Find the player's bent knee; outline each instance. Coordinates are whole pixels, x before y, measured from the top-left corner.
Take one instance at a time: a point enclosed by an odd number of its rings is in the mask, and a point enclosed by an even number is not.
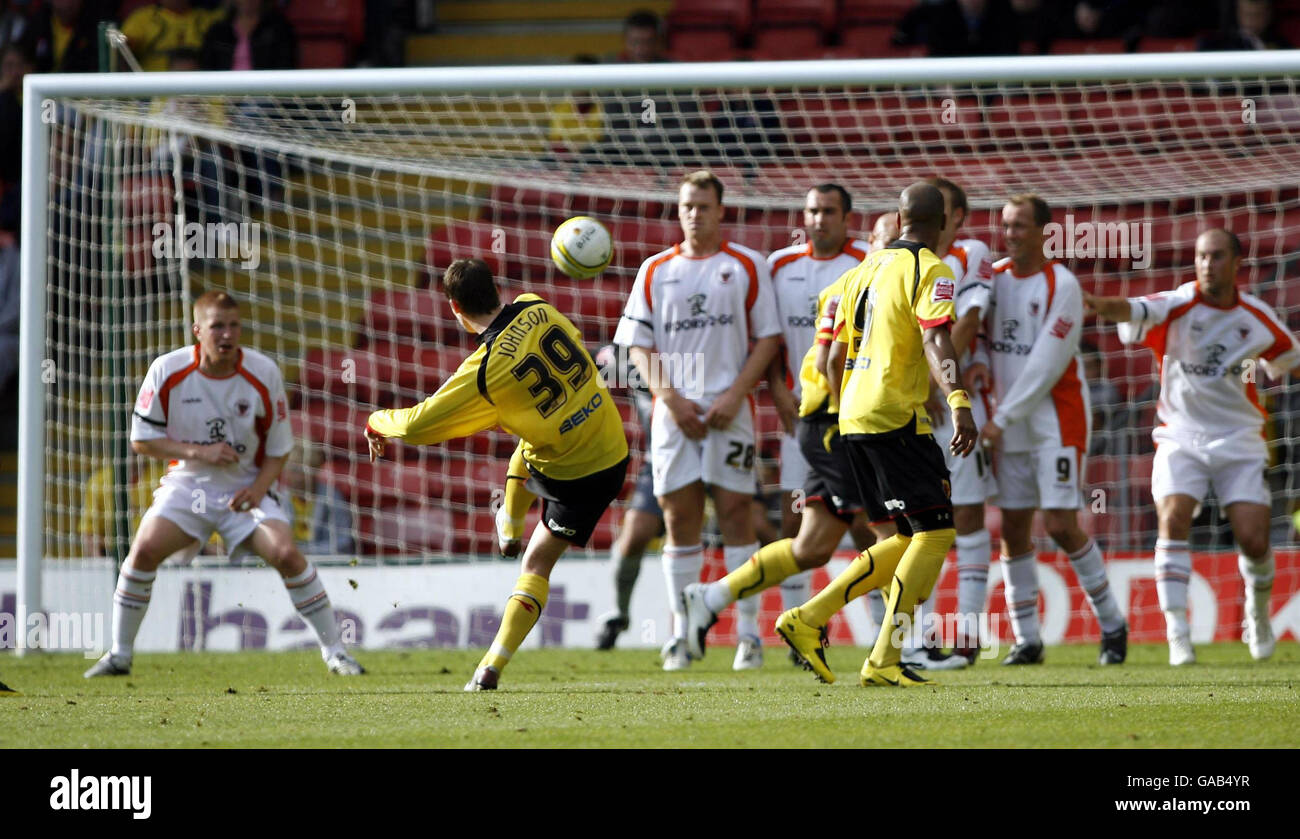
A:
[[[1236,541],[1241,552],[1248,557],[1256,559],[1264,557],[1270,549],[1270,542],[1267,532],[1244,534],[1238,536]]]
[[[839,538],[832,533],[824,531],[810,533],[802,528],[800,532],[794,539],[792,545],[792,552],[798,566],[802,569],[814,568],[824,566],[828,561],[839,542]]]
[[[283,575],[291,576],[302,572],[306,567],[306,560],[296,546],[291,540],[277,541],[270,546],[263,558],[273,567]]]
[[[984,528],[984,509],[982,505],[961,505],[954,506],[953,513],[954,526],[958,534],[965,534],[975,532]]]

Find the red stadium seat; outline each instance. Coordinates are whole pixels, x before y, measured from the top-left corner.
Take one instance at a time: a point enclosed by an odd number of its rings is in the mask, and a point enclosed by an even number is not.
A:
[[[820,58],[823,50],[823,32],[818,26],[784,26],[780,28],[770,28],[760,29],[755,36],[753,55],[756,60],[807,60]]]
[[[487,262],[497,276],[510,276],[514,265],[510,258],[510,252],[505,245],[509,238],[511,229],[495,225],[471,221],[461,221],[432,230],[425,259],[431,271],[438,275],[453,261],[462,258],[480,258]]]
[[[395,289],[374,291],[370,296],[362,325],[362,332],[369,340],[386,341],[408,339],[434,341],[438,339],[436,324],[439,319],[439,307],[446,307],[445,303],[438,300],[437,292],[430,289]]]
[[[729,61],[734,60],[738,54],[735,44],[735,35],[731,30],[719,29],[688,29],[675,32],[670,37],[668,52],[675,61],[688,62]]]
[[[299,69],[330,69],[345,68],[349,66],[352,47],[348,40],[338,36],[326,36],[328,37],[299,38]]]
[[[1052,42],[1050,52],[1055,55],[1115,54],[1128,52],[1123,39],[1060,39]]]
[[[843,0],[840,18],[841,24],[869,23],[883,23],[896,24],[913,7],[921,0]]]
[[[855,57],[884,58],[924,57],[927,53],[927,49],[924,45],[896,46],[892,43],[894,25],[854,25],[843,30],[841,41],[846,52]]]
[[[354,44],[360,44],[364,36],[365,0],[289,0],[283,11],[301,41],[304,37],[319,36],[331,36],[342,37]]]
[[[329,458],[366,457],[367,448],[362,433],[367,419],[373,408],[360,406],[351,402],[314,395],[311,399],[305,400],[300,410],[304,426],[312,441],[324,447],[324,455]]]
[[[836,24],[836,0],[756,0],[755,15],[758,29],[771,28],[787,31],[794,27],[803,26],[812,26],[823,32],[830,32]]]
[[[413,400],[434,392],[441,383],[441,377],[419,364],[419,348],[417,344],[376,342],[363,349],[340,350],[310,349],[304,360],[301,380],[304,387],[310,390],[348,398],[365,405],[379,405]]]
[[[1138,48],[1140,52],[1148,53],[1167,52],[1191,52],[1196,50],[1196,38],[1167,38],[1143,37],[1139,42]]]
[[[680,30],[707,28],[712,27],[726,29],[742,37],[749,33],[752,22],[752,0],[675,0],[672,10],[667,17],[668,27],[675,37]]]

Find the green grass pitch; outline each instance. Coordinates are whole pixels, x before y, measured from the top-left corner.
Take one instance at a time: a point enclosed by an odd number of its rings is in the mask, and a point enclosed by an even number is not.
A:
[[[785,648],[769,647],[762,671],[731,672],[732,649],[712,648],[706,659],[683,673],[663,673],[655,651],[524,650],[507,671],[496,693],[461,693],[480,653],[458,650],[359,652],[370,673],[351,679],[329,676],[315,653],[142,654],[131,677],[86,681],[80,674],[92,662],[68,655],[0,658],[0,677],[22,694],[0,698],[0,747],[518,747],[662,746],[918,747],[1275,747],[1296,745],[1295,724],[1300,715],[1300,645],[1287,641],[1269,662],[1253,663],[1240,642],[1199,646],[1199,664],[1178,670],[1167,666],[1164,645],[1135,646],[1123,667],[1099,668],[1092,645],[1049,648],[1046,665],[1012,669],[983,659],[970,671],[937,674],[940,686],[909,689],[859,688],[856,675],[866,650],[832,647],[828,658],[840,681],[828,687],[787,663]]]

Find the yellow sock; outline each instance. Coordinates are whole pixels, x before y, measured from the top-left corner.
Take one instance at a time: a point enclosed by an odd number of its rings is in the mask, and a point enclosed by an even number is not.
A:
[[[897,566],[887,600],[885,618],[868,663],[876,669],[897,665],[901,658],[901,645],[895,637],[895,615],[911,615],[921,599],[932,591],[945,558],[956,537],[955,529],[916,532]]]
[[[726,583],[734,600],[745,598],[778,584],[801,570],[796,563],[792,548],[793,539],[785,538],[762,547],[746,562],[726,576],[722,582]]]
[[[549,581],[540,575],[524,573],[517,579],[514,590],[507,603],[501,625],[491,646],[479,663],[479,668],[491,666],[499,672],[503,670],[515,652],[534,626],[546,604],[549,590]]]
[[[530,475],[525,464],[521,444],[514,452],[509,463],[505,485],[503,509],[508,520],[505,528],[507,538],[522,540],[524,534],[525,518],[529,509],[538,497],[524,486]]]
[[[854,599],[876,588],[887,585],[893,577],[896,569],[908,546],[911,537],[896,534],[891,537],[870,547],[851,563],[849,567],[803,606],[799,607],[800,617],[808,625],[818,627],[825,626],[833,615]]]

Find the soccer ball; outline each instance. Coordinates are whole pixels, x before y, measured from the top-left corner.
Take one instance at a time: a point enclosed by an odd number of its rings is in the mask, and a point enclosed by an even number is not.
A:
[[[613,241],[609,231],[602,223],[591,217],[579,216],[564,221],[555,231],[552,238],[550,251],[553,262],[560,271],[574,279],[590,279],[601,273],[611,262],[613,255]]]

